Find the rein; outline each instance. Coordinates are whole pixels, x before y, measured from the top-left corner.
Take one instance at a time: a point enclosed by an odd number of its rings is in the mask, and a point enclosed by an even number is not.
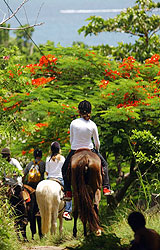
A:
[[[65,201],[63,208],[62,209],[57,212],[60,213],[61,213],[65,207],[66,206],[66,202]]]

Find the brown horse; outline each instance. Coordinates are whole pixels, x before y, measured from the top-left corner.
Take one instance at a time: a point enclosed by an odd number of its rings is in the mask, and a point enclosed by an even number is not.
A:
[[[77,233],[77,220],[79,216],[83,224],[84,232],[84,236],[88,235],[87,234],[86,225],[88,224],[90,232],[96,232],[97,236],[101,234],[101,228],[99,224],[98,212],[99,208],[99,203],[101,199],[101,188],[102,184],[101,165],[101,161],[99,157],[94,153],[90,150],[86,149],[81,149],[76,151],[76,153],[72,156],[71,161],[71,181],[73,189],[74,204],[74,208],[73,212],[74,220],[73,236],[76,237]]]

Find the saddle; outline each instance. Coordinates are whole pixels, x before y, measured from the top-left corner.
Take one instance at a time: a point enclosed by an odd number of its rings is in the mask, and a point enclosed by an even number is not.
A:
[[[49,180],[55,181],[61,185],[61,190],[64,191],[64,188],[60,180],[55,178],[51,178],[53,177],[49,178]]]
[[[89,151],[91,151],[91,149],[85,148],[79,148],[81,149],[77,149],[74,154],[80,152],[84,150]]]
[[[34,193],[35,191],[35,189],[34,189],[28,185],[24,184],[23,186],[24,188],[22,192],[22,194],[23,198],[26,203],[29,203],[31,200],[30,194]]]

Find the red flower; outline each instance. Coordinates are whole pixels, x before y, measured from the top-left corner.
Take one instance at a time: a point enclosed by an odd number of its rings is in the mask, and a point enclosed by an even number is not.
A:
[[[35,151],[33,150],[35,149],[31,148],[28,153],[33,153]]]
[[[159,66],[160,56],[159,54],[156,54],[154,55],[150,58],[145,61],[146,64],[158,64]]]
[[[48,123],[38,123],[34,125],[38,127],[41,128],[39,127],[44,127],[44,126],[48,127]]]
[[[43,140],[39,143],[43,144],[45,141],[46,140]]]
[[[22,155],[24,155],[28,152],[23,150],[22,153]]]

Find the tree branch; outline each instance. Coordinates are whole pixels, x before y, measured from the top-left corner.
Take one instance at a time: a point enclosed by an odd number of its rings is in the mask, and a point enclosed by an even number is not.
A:
[[[2,20],[4,21],[0,22],[0,26],[1,25],[5,23],[16,15],[16,14],[21,8],[28,0],[24,0],[20,5],[8,18]]]
[[[15,28],[1,27],[0,28],[0,29],[7,30],[23,30],[31,28],[37,26],[39,26],[45,23],[39,23],[37,24],[31,25],[23,27]]]
[[[27,25],[29,26],[15,28],[7,27],[2,26],[2,25],[15,16],[16,14],[22,7],[27,1],[30,1],[28,0],[23,0],[23,1],[15,11],[13,13],[9,6],[8,7],[12,13],[9,17],[5,19],[6,14],[4,12],[3,21],[0,22],[0,31],[1,29],[6,30],[23,30],[31,28],[36,26],[40,26],[40,25],[44,24],[44,22],[38,23],[36,25],[36,23],[33,25]]]

